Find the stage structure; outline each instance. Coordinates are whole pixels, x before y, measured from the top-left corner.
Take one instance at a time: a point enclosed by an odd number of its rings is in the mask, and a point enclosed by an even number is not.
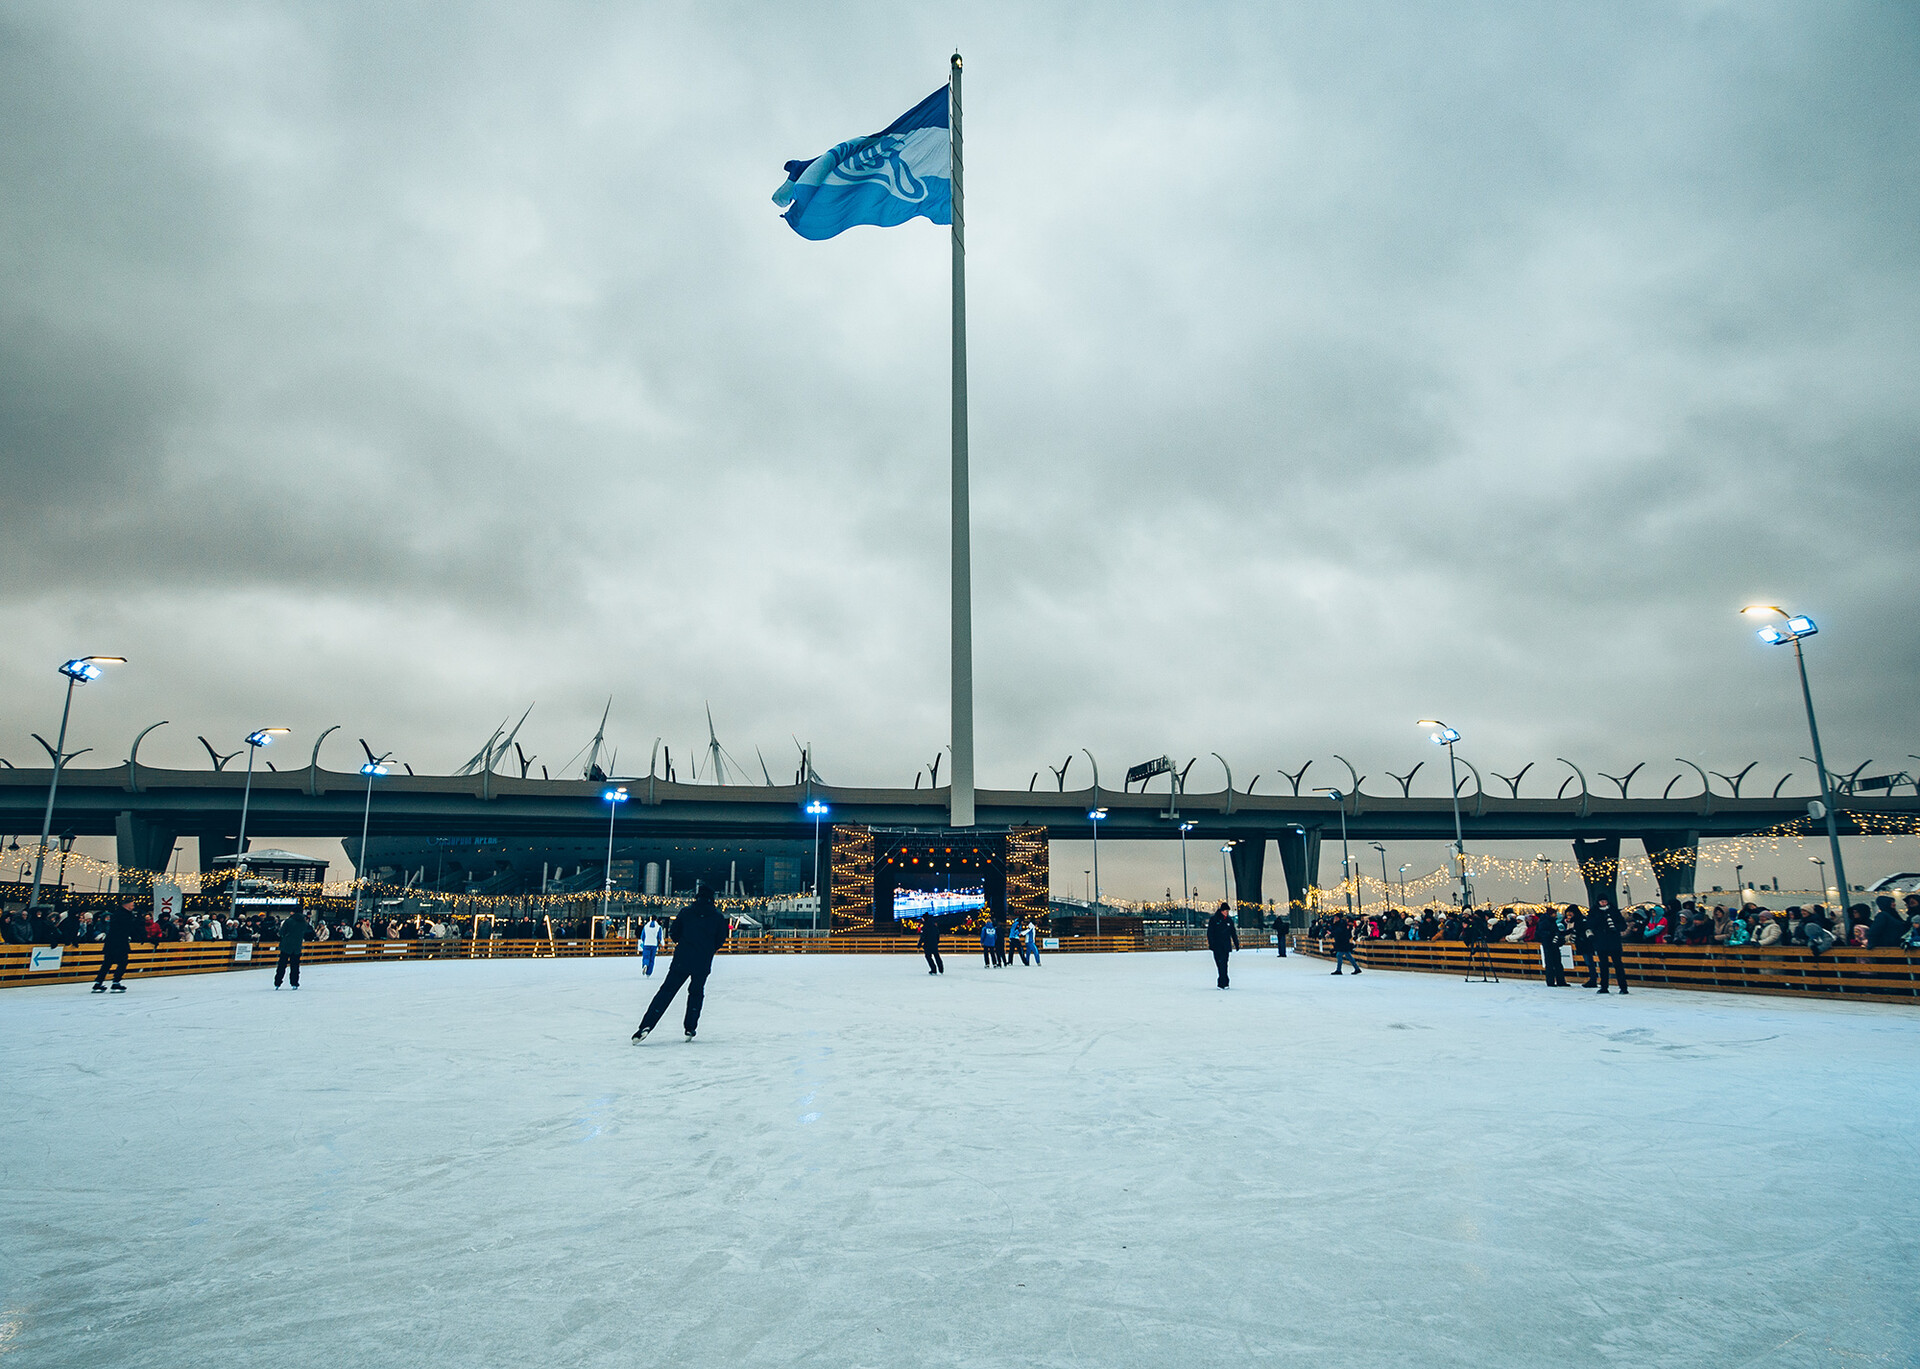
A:
[[[926,830],[882,829],[842,824],[832,828],[828,904],[833,930],[840,933],[907,934],[930,912],[956,930],[976,927],[986,918],[1045,921],[1048,911],[1049,875],[1046,828]]]

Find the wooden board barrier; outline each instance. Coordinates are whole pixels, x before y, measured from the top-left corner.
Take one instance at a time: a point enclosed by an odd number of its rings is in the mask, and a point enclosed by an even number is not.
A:
[[[1631,988],[1646,985],[1703,990],[1920,1003],[1920,955],[1901,950],[1835,949],[1816,956],[1804,948],[1632,945],[1623,948],[1622,958]],[[1355,957],[1364,968],[1467,975],[1467,953],[1463,943],[1355,940]],[[1497,943],[1488,946],[1489,973],[1501,978],[1543,980],[1538,947],[1532,943]],[[1293,946],[1309,955],[1332,960],[1331,941],[1295,934]],[[1577,987],[1585,978],[1585,968],[1570,947],[1562,947],[1562,959],[1569,981]]]

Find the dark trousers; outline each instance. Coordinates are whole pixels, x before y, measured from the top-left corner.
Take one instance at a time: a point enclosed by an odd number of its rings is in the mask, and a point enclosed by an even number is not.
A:
[[[927,947],[922,950],[931,973],[944,973],[944,965],[943,960],[937,947]]]
[[[105,981],[109,968],[113,970],[113,983],[117,985],[121,983],[122,977],[128,967],[130,948],[126,945],[108,945],[103,952],[103,957],[95,983],[99,985]]]
[[[990,944],[983,943],[983,961],[985,966],[990,967],[995,963],[994,958],[995,953],[993,948]]]
[[[1334,956],[1335,974],[1341,973],[1340,966],[1343,961],[1352,966],[1354,974],[1360,973],[1361,969],[1350,947],[1344,950],[1336,948]]]
[[[1229,985],[1229,977],[1228,970],[1230,951],[1226,949],[1217,949],[1212,952],[1217,968],[1217,987],[1226,989]]]
[[[1541,943],[1542,964],[1546,985],[1551,986],[1566,986],[1566,980],[1559,945],[1551,943]]]
[[[275,972],[274,983],[276,988],[280,986],[284,977],[289,977],[293,987],[297,989],[299,985],[301,957],[303,949],[302,945],[281,945]]]
[[[1610,964],[1620,989],[1626,992],[1627,984],[1622,957],[1622,948],[1618,943],[1610,944],[1603,943],[1596,946],[1599,965],[1599,987],[1604,991],[1608,986],[1608,971]]]
[[[1596,980],[1597,971],[1594,957],[1589,947],[1576,947],[1576,953],[1580,961],[1584,964],[1587,980],[1585,987],[1594,987]]]
[[[696,1029],[703,1005],[705,983],[711,968],[711,959],[694,961],[675,956],[670,962],[665,979],[646,1011],[641,1023],[643,1030],[651,1031],[664,1015],[683,983],[689,986],[684,1026],[690,1032]]]

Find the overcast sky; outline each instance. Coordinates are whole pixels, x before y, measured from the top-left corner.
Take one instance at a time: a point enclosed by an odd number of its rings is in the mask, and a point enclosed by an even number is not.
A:
[[[423,771],[452,769],[531,702],[526,748],[557,769],[588,741],[609,694],[622,771],[704,741],[706,703],[733,754],[790,777],[797,735],[830,783],[908,783],[947,740],[947,233],[924,222],[803,242],[769,203],[785,162],[881,127],[944,81],[949,50],[966,53],[979,782],[1007,788],[1086,746],[1109,778],[1145,756],[1226,754],[1240,783],[1342,752],[1377,779],[1433,757],[1415,717],[1445,716],[1483,771],[1539,763],[1524,792],[1551,792],[1562,754],[1659,791],[1683,756],[1773,783],[1807,747],[1789,658],[1756,645],[1738,606],[1777,600],[1820,619],[1809,655],[1832,763],[1919,767],[1914,504],[1920,491],[1920,12],[1901,4],[1337,5],[690,5],[61,4],[0,10],[0,590],[7,616],[0,756],[28,765],[59,715],[58,661],[88,651],[133,658],[80,702],[74,740],[113,760],[154,719],[143,761],[204,766],[200,732],[233,749],[249,727],[290,725],[296,752],[339,722],[322,762],[350,769],[362,735]]]

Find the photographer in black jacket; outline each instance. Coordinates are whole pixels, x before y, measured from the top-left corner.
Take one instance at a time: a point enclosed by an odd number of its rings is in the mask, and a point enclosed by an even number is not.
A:
[[[1587,920],[1587,932],[1599,963],[1599,993],[1608,994],[1608,972],[1611,965],[1622,995],[1629,993],[1622,958],[1622,936],[1626,929],[1626,922],[1605,897],[1596,900]]]

